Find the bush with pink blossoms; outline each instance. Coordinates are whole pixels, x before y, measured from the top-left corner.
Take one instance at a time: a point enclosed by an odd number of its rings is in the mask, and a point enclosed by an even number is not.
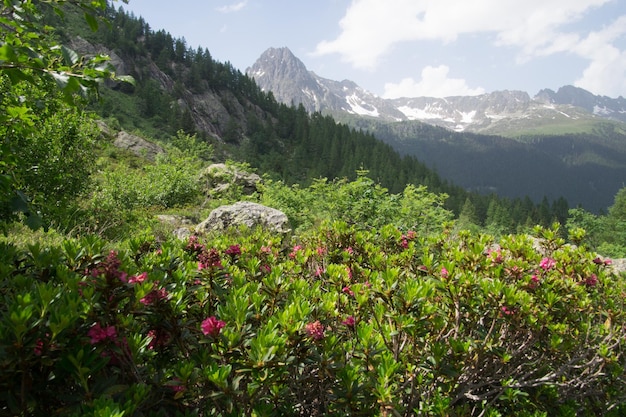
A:
[[[0,309],[0,410],[6,415],[177,415],[200,416],[263,415],[469,415],[622,415],[626,410],[624,279],[611,273],[609,262],[579,247],[565,245],[553,230],[536,230],[542,249],[537,251],[527,236],[507,236],[496,242],[492,236],[450,231],[424,236],[411,234],[410,245],[399,245],[409,234],[389,225],[367,231],[339,222],[299,235],[297,245],[261,230],[192,238],[191,242],[167,241],[146,246],[137,240],[112,251],[96,239],[68,240],[59,247],[32,247],[25,252],[5,243],[0,249],[3,304]]]

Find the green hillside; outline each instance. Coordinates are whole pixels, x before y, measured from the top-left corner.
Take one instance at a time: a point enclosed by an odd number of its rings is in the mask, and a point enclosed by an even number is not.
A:
[[[579,209],[569,210],[563,198],[551,203],[473,194],[445,182],[413,157],[399,155],[387,144],[327,117],[279,104],[231,66],[211,60],[208,51],[183,48],[165,32],[147,31],[147,23],[111,9],[106,1],[5,2],[0,7],[0,138],[0,416],[340,416],[623,415],[626,409],[625,280],[619,261],[606,257],[626,254],[626,188],[619,190],[606,216]],[[236,225],[216,230],[198,226],[215,208],[243,201],[281,210],[281,227]],[[99,55],[80,56],[65,45],[88,46],[61,29],[66,21],[77,31],[84,20],[83,39],[117,39],[119,47],[110,46],[134,80],[114,75]],[[261,175],[251,191],[237,181],[256,170]],[[226,173],[206,168],[229,158]]]

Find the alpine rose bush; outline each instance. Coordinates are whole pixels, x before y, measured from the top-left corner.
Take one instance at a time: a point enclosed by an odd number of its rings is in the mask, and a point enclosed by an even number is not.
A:
[[[544,246],[539,254],[528,236],[505,236],[496,243],[491,236],[446,230],[427,235],[387,226],[366,230],[335,222],[299,235],[296,243],[263,231],[228,233],[211,237],[192,236],[188,242],[136,239],[111,251],[105,243],[94,238],[66,241],[59,247],[32,246],[24,252],[4,243],[0,249],[3,303],[0,307],[0,408],[5,415],[177,415],[200,416],[265,415],[376,415],[385,416],[476,415],[622,415],[626,411],[624,279],[611,273],[610,263],[581,248],[563,244],[553,229],[536,229],[537,239]]]

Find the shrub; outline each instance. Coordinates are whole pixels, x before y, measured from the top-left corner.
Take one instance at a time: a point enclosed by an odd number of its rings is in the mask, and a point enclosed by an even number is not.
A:
[[[113,250],[96,237],[65,241],[61,246],[31,246],[26,252],[6,243],[0,249],[3,303],[0,312],[0,391],[3,413],[69,415],[507,415],[613,414],[624,412],[624,281],[607,270],[607,263],[582,249],[564,245],[554,230],[538,230],[544,253],[533,250],[531,239],[524,236],[507,236],[496,247],[491,236],[443,232],[429,236],[388,226],[363,231],[341,222],[319,227],[301,237],[297,245],[284,246],[279,237],[259,231],[159,243],[153,239],[134,239],[127,245]]]

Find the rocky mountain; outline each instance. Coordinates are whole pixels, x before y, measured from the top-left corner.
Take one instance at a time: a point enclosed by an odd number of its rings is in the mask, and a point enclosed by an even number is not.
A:
[[[556,92],[548,89],[540,91],[536,96],[530,97],[528,93],[520,91],[499,91],[476,96],[458,96],[442,98],[426,97],[383,99],[365,90],[349,80],[335,81],[321,77],[311,71],[286,47],[267,49],[246,72],[264,91],[272,91],[277,100],[289,104],[302,104],[308,112],[319,111],[341,118],[347,114],[375,118],[382,121],[420,121],[458,131],[494,134],[503,134],[536,130],[544,126],[610,120],[626,122],[626,99],[621,97],[617,99],[596,96],[582,89],[570,86],[562,87]]]

